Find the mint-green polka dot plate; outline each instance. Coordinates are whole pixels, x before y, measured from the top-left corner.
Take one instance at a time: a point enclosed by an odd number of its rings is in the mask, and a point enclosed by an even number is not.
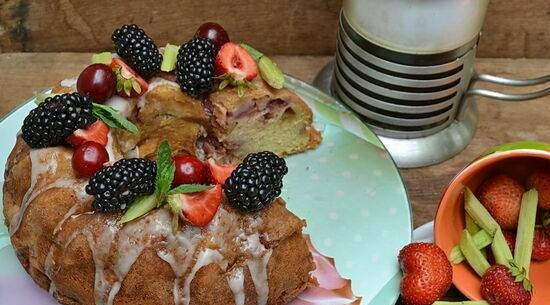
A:
[[[335,258],[337,268],[344,277],[351,279],[355,294],[362,297],[361,304],[378,305],[391,305],[395,303],[399,294],[400,274],[396,256],[400,248],[411,241],[412,229],[411,212],[403,182],[391,158],[377,137],[356,117],[331,98],[306,83],[287,77],[286,86],[302,97],[315,112],[315,126],[322,131],[323,140],[318,149],[286,158],[290,172],[284,180],[283,198],[288,202],[288,208],[308,222],[306,232],[310,235],[315,246],[321,253]],[[35,286],[17,261],[10,246],[6,226],[0,225],[0,295],[22,294],[12,300],[18,303],[23,302],[28,305],[54,304],[47,294]],[[15,142],[15,136],[28,112],[36,106],[32,99],[0,121],[0,173],[4,172],[5,161]],[[4,222],[0,212],[0,223]]]

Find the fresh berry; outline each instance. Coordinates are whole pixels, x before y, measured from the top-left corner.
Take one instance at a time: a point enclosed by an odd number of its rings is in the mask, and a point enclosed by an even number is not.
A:
[[[219,184],[223,185],[227,179],[231,174],[238,166],[234,164],[220,164],[216,163],[213,159],[208,159],[206,162],[209,168],[209,174],[210,182],[214,184]]]
[[[124,25],[119,29],[117,29],[112,33],[112,38],[117,54],[122,58],[140,75],[144,77],[149,77],[159,69],[162,61],[162,56],[153,40],[140,28],[134,24]]]
[[[532,254],[532,260],[537,261],[545,261],[550,259],[550,233],[548,229],[542,228],[536,228],[534,234]]]
[[[102,121],[98,120],[85,128],[79,129],[75,131],[70,135],[68,136],[66,140],[71,146],[76,147],[80,145],[85,142],[90,141],[98,143],[104,146],[106,146],[108,139],[109,126]]]
[[[196,96],[211,90],[214,83],[214,59],[216,50],[214,44],[210,39],[200,37],[194,38],[180,47],[177,58],[176,69],[176,79],[182,90],[192,96]]]
[[[529,305],[531,298],[531,293],[524,286],[523,280],[516,281],[516,276],[512,275],[509,269],[505,266],[496,264],[490,267],[483,276],[481,282],[481,293],[484,299],[492,305]]]
[[[216,23],[212,22],[208,22],[201,25],[197,30],[194,37],[201,37],[210,39],[214,44],[217,51],[226,43],[230,41],[228,34],[222,26]]]
[[[104,164],[109,161],[109,156],[104,146],[95,142],[89,141],[80,145],[74,150],[72,160],[72,164],[73,168],[80,177],[88,177],[92,175],[96,172],[103,168]]]
[[[258,74],[258,68],[256,62],[244,48],[237,44],[230,42],[228,42],[221,47],[216,57],[216,75],[220,76],[223,75],[228,75],[234,80],[238,81],[247,80],[249,81],[255,78]]]
[[[280,181],[288,172],[288,168],[284,159],[279,157],[272,152],[268,151],[259,152],[247,155],[243,161],[243,163],[246,163],[249,167],[253,166],[257,171],[262,171],[268,176],[275,175]]]
[[[516,232],[512,231],[503,231],[503,234],[510,249],[513,255],[515,249],[516,237]]]
[[[216,185],[210,189],[201,192],[195,193],[179,194],[169,195],[167,200],[170,207],[173,212],[181,216],[186,221],[196,226],[204,226],[211,222],[217,211],[222,199],[222,189],[221,185]]]
[[[546,170],[539,170],[530,175],[527,180],[527,184],[528,188],[534,188],[538,191],[539,199],[539,207],[546,210],[550,210],[550,171]]]
[[[86,187],[86,191],[89,195],[93,195],[95,198],[93,205],[94,210],[101,212],[112,212],[125,209],[127,205],[133,202],[138,196],[152,194],[155,189],[156,163],[153,161],[137,158],[123,159],[116,162],[111,166],[105,167],[93,175]]]
[[[174,186],[185,184],[203,184],[207,183],[208,177],[208,169],[206,165],[195,157],[190,155],[179,155],[172,158],[176,168],[174,176],[173,185]]]
[[[281,158],[270,152],[249,154],[242,163],[232,172],[230,176],[225,182],[224,187],[225,193],[230,203],[242,210],[251,212],[260,210],[269,204],[280,195],[282,186],[282,178],[287,171],[285,161]]]
[[[87,95],[95,102],[101,103],[113,96],[116,90],[116,76],[110,67],[104,64],[92,64],[83,70],[79,76],[77,82],[77,91],[83,95]]]
[[[84,128],[97,120],[92,114],[92,101],[89,97],[76,93],[67,93],[46,98],[46,100],[28,114],[24,121],[22,128],[22,136],[26,143],[32,148],[40,148],[59,145],[71,134],[77,129]]]
[[[135,97],[143,95],[148,89],[148,83],[122,60],[118,58],[115,58],[110,65],[116,75],[116,79],[117,83],[116,88],[117,94],[124,97]]]
[[[398,259],[400,266],[403,271],[403,276],[401,284],[401,295],[405,305],[430,305],[442,297],[447,292],[451,285],[452,281],[452,267],[445,254],[438,246],[428,243],[413,243],[406,246],[399,252]]]
[[[481,202],[493,217],[503,230],[514,230],[517,228],[521,204],[522,196],[525,190],[519,182],[509,176],[503,175],[497,175],[489,178],[481,185],[479,192],[479,198]]]

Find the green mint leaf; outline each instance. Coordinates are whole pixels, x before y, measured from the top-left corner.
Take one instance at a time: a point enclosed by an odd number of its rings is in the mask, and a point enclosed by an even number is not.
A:
[[[111,127],[125,130],[133,134],[137,134],[139,131],[136,125],[129,121],[125,118],[115,109],[109,106],[101,104],[93,103],[92,111],[94,116],[98,118],[104,122]]]
[[[265,55],[248,44],[242,43],[239,45],[244,48],[255,60],[258,60],[260,59]]]
[[[163,140],[158,147],[157,158],[156,192],[163,198],[170,189],[174,176],[175,170],[175,166],[173,162],[171,152],[171,148],[167,140]]]
[[[206,190],[207,190],[213,187],[212,185],[191,184],[184,184],[174,188],[167,193],[169,195],[187,193],[191,193],[200,192]]]

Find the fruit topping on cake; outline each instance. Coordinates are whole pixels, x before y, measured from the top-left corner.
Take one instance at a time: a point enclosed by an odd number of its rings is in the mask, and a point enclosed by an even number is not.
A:
[[[211,183],[223,185],[230,176],[233,171],[238,167],[234,164],[223,164],[217,163],[212,159],[208,159],[206,162],[208,166],[209,170],[209,180]]]
[[[109,160],[109,156],[104,146],[96,142],[89,141],[81,144],[77,146],[74,150],[72,158],[72,164],[73,168],[76,172],[78,177],[89,177],[103,168],[103,167]]]
[[[217,55],[215,64],[217,77],[223,79],[219,86],[220,90],[230,85],[237,87],[237,93],[240,97],[244,95],[244,90],[246,87],[253,88],[253,85],[249,82],[252,80],[258,75],[258,68],[255,61],[246,49],[237,44],[229,42],[222,46]]]
[[[109,126],[102,121],[98,120],[93,123],[88,126],[88,127],[75,130],[72,134],[68,136],[66,140],[71,146],[76,147],[80,145],[85,142],[90,141],[98,143],[106,147],[108,140]]]
[[[137,158],[130,159],[123,159],[116,162],[111,166],[107,166],[92,176],[86,188],[87,193],[94,196],[93,208],[98,211],[103,212],[112,212],[125,209],[127,205],[131,203],[139,196],[152,194],[155,189],[156,163],[149,160]]]
[[[184,184],[205,184],[208,182],[209,174],[209,168],[203,162],[199,160],[195,157],[191,155],[178,155],[173,158],[175,165],[175,172],[173,181],[173,185],[176,186]]]
[[[176,78],[181,90],[192,96],[196,96],[203,93],[209,92],[212,88],[214,84],[214,59],[216,52],[214,43],[210,39],[199,37],[192,39],[180,47],[177,57],[176,72]]]
[[[288,170],[284,160],[271,152],[260,152],[262,153],[249,154],[224,183],[224,190],[229,202],[239,209],[252,212],[262,209],[281,194],[282,184],[282,179]]]
[[[80,128],[84,128],[95,122],[96,118],[92,114],[92,101],[89,97],[80,95],[79,93],[67,93],[48,98],[36,108],[31,111],[24,121],[22,128],[22,135],[24,139],[30,147],[35,148],[54,146],[62,144],[67,137]]]
[[[171,211],[176,215],[180,217],[185,221],[190,223],[195,226],[204,226],[210,223],[214,217],[222,200],[222,188],[220,185],[216,185],[209,189],[195,193],[188,193],[172,194],[167,197],[167,201]]]
[[[77,80],[77,91],[83,95],[87,95],[95,102],[102,103],[113,96],[116,90],[116,85],[117,83],[116,76],[110,66],[97,63],[99,64],[93,64],[87,67],[82,71]]]
[[[147,78],[160,69],[162,57],[155,43],[144,31],[135,24],[124,25],[120,28],[115,30],[112,35],[112,40],[117,54],[134,70],[140,75]]]
[[[110,66],[113,70],[116,76],[116,90],[118,95],[125,97],[135,97],[143,95],[147,91],[148,87],[148,83],[139,75],[123,61],[117,58],[114,58],[111,63]]]
[[[216,51],[220,50],[223,45],[230,41],[229,37],[227,33],[223,27],[217,23],[211,22],[206,22],[199,27],[195,33],[195,37],[201,37],[206,38],[212,41],[216,47]]]

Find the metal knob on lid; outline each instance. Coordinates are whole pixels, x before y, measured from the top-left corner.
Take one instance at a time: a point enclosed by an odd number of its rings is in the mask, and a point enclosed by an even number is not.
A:
[[[478,40],[488,0],[417,0],[413,1],[395,0],[344,0],[343,10],[340,14],[337,49],[334,61],[321,72],[314,83],[336,97],[362,118],[378,135],[399,167],[419,167],[444,161],[462,150],[470,141],[474,134],[477,121],[477,113],[473,95],[481,95],[510,100],[528,99],[547,94],[543,91],[525,95],[509,95],[478,89],[469,89],[474,81],[490,81],[512,85],[528,85],[534,81],[517,81],[476,74],[473,67]],[[539,83],[545,79],[533,80]]]

